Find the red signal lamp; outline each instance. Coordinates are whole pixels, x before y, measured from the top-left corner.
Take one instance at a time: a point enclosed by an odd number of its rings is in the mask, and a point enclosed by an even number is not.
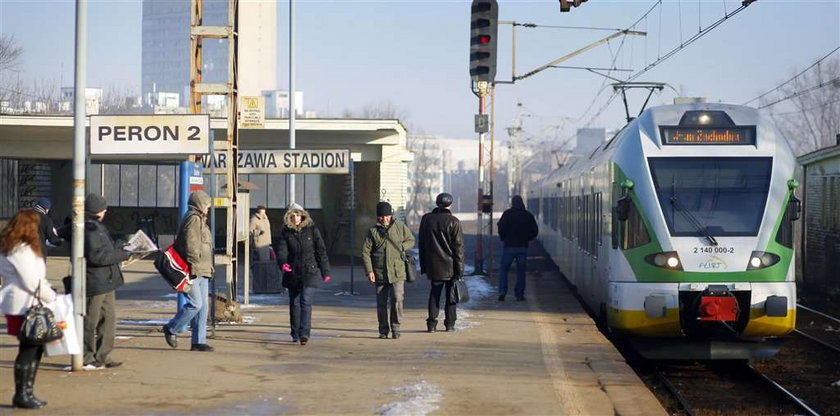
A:
[[[491,40],[491,37],[488,35],[482,35],[478,36],[478,42],[481,44],[489,44]]]

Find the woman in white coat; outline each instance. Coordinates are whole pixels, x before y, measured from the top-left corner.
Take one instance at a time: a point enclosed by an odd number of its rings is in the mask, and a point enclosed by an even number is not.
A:
[[[0,271],[4,284],[0,294],[0,311],[5,315],[7,322],[7,330],[10,335],[17,336],[29,308],[36,303],[35,296],[38,292],[41,302],[46,304],[54,302],[56,294],[46,278],[46,266],[43,258],[38,228],[40,219],[35,212],[28,210],[20,210],[0,233]],[[31,409],[44,407],[47,403],[36,398],[33,391],[35,378],[44,350],[43,345],[31,345],[21,342],[14,367],[15,393],[12,400],[14,407]]]

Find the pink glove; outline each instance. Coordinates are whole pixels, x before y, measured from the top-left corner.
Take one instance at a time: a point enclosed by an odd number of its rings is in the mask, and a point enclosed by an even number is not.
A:
[[[326,283],[330,281],[331,280],[331,276],[324,276],[322,279],[323,282]]]
[[[292,267],[287,263],[286,263],[282,265],[282,271],[287,273],[292,272]]]

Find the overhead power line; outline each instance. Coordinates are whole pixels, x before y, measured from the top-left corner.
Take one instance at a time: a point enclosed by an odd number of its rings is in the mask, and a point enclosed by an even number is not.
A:
[[[769,94],[778,90],[787,84],[791,82],[806,72],[818,65],[823,61],[836,52],[840,50],[840,46],[838,46],[821,58],[788,80],[782,83],[762,94],[750,100],[743,103],[745,105],[760,99]]]
[[[807,93],[824,87],[830,85],[834,84],[836,82],[840,82],[840,77],[836,77],[828,81],[819,83],[819,84],[810,87],[803,90],[798,91],[794,93],[764,105],[758,107],[758,109],[766,108],[799,96],[803,95]]]

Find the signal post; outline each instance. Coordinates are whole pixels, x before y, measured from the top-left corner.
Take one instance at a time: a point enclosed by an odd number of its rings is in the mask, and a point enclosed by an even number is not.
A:
[[[478,134],[479,144],[478,182],[477,203],[477,242],[474,261],[476,274],[486,272],[484,265],[484,251],[483,236],[486,232],[488,236],[492,237],[493,173],[492,167],[493,159],[493,147],[491,142],[489,157],[485,159],[485,137],[489,130],[489,124],[486,112],[486,98],[493,85],[496,71],[498,20],[498,3],[494,0],[473,0],[471,7],[470,64],[471,87],[473,92],[479,99],[478,112],[475,118],[475,130]],[[485,168],[489,165],[489,175],[485,175]]]

